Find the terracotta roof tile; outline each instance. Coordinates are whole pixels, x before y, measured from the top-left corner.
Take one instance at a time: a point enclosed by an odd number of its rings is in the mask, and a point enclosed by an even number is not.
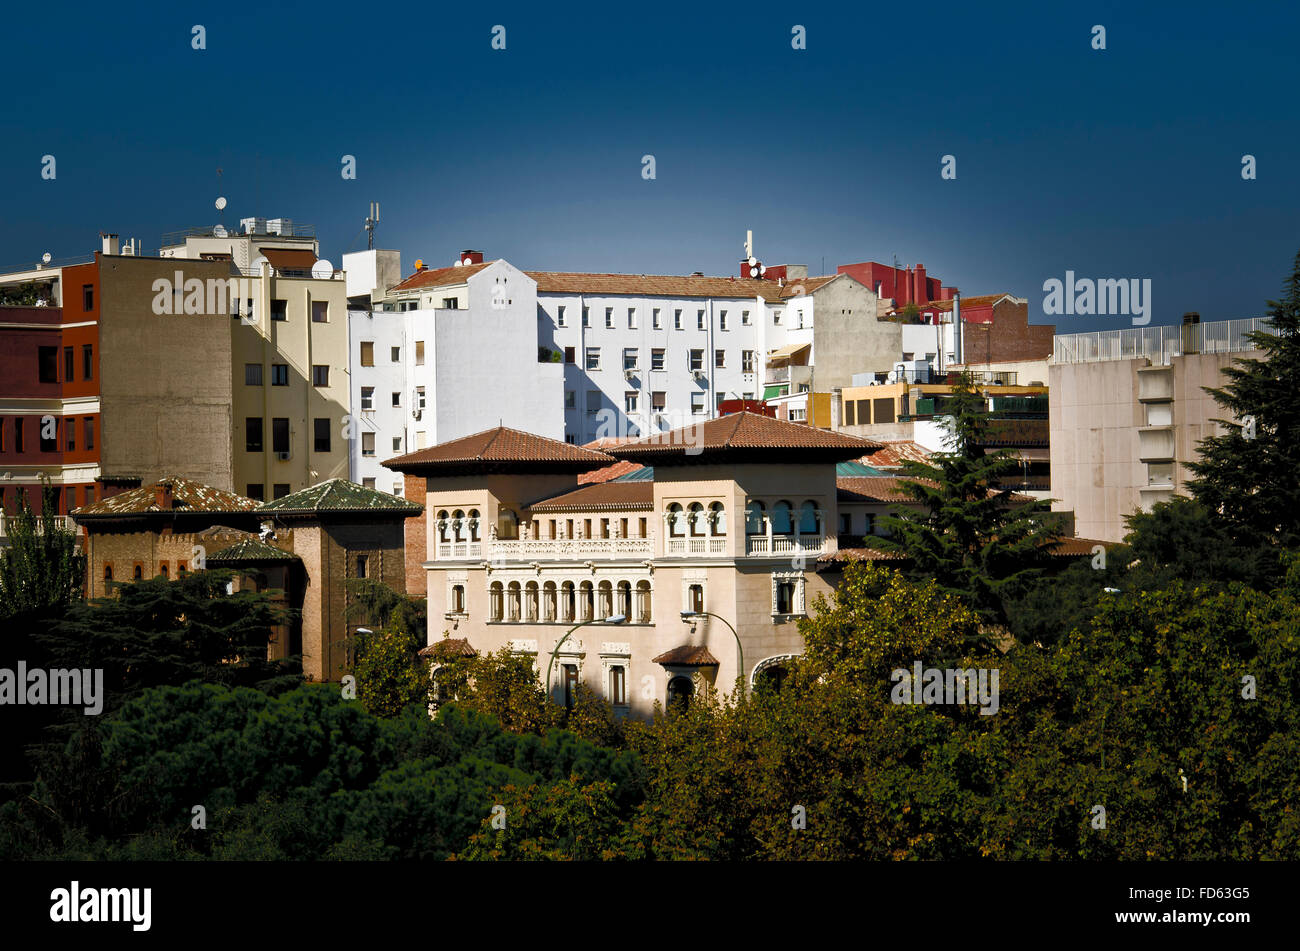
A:
[[[74,510],[72,514],[76,518],[108,518],[160,513],[241,513],[253,511],[260,504],[255,500],[180,477],[168,477],[148,485],[122,492]],[[158,506],[158,488],[167,486],[171,488],[171,508]]]
[[[785,300],[799,296],[803,296],[814,293],[828,283],[842,275],[829,275],[789,280],[780,290],[780,299]]]
[[[531,464],[557,465],[569,469],[596,470],[616,461],[606,454],[545,437],[501,426],[386,460],[383,466],[401,472],[415,472],[443,468],[452,469],[470,466],[480,471],[493,464],[525,469]]]
[[[755,460],[776,459],[770,453],[784,451],[802,451],[809,461],[851,459],[879,447],[879,443],[749,412],[742,412],[708,420],[694,425],[643,438],[608,450],[609,455],[622,459],[656,461],[679,459],[689,461],[693,458],[723,454]]]
[[[1006,298],[1019,302],[1020,299],[1011,294],[1005,293],[983,295],[962,296],[961,301],[963,307],[984,307]],[[953,300],[940,300],[917,306],[919,306],[921,312],[932,311],[946,313],[952,310]]]
[[[1115,543],[1092,539],[1077,537],[1068,537],[1060,539],[1050,551],[1051,556],[1064,557],[1084,557],[1093,555],[1093,548],[1099,545],[1106,549],[1112,547]]]
[[[444,637],[438,641],[421,649],[417,655],[423,657],[448,658],[455,657],[475,657],[479,654],[470,644],[467,638],[454,638]]]
[[[483,262],[485,263],[462,266],[455,266],[417,271],[392,288],[392,292],[404,291],[443,286],[451,286],[463,284],[472,276],[478,273],[495,262]]]
[[[922,463],[930,463],[930,452],[912,440],[884,440],[882,448],[867,454],[861,461],[868,465],[880,469],[902,469],[904,461],[908,460]]]
[[[895,502],[910,502],[915,500],[903,487],[906,482],[917,481],[895,477],[841,477],[836,480],[839,501],[878,503]]]
[[[761,297],[774,303],[780,300],[782,289],[775,281],[729,277],[710,277],[567,272],[525,271],[537,282],[537,293],[605,295],[650,296],[685,298],[710,298],[753,299]]]
[[[651,662],[666,665],[695,666],[716,666],[720,663],[705,646],[682,645],[665,652],[653,658]]]
[[[648,481],[628,481],[624,482],[605,482],[586,486],[530,505],[532,512],[545,511],[614,510],[624,509],[648,510],[653,507],[653,483]]]
[[[580,485],[587,484],[595,484],[610,481],[624,475],[644,468],[642,464],[624,460],[619,460],[608,466],[592,471],[579,474],[577,480]]]

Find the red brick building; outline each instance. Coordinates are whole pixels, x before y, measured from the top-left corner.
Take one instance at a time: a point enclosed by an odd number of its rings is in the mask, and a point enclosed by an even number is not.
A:
[[[950,300],[958,289],[943,286],[940,280],[927,276],[925,266],[919,263],[914,267],[898,268],[874,262],[856,263],[837,267],[837,273],[847,274],[876,293],[879,298],[892,298],[899,308],[912,303],[924,305],[933,301]]]

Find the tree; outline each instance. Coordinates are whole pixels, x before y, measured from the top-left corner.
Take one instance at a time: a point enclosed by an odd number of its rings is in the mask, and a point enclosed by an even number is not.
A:
[[[1281,301],[1269,301],[1268,317],[1274,333],[1254,332],[1249,339],[1264,355],[1264,359],[1239,359],[1223,371],[1229,382],[1221,388],[1205,388],[1235,419],[1218,421],[1228,428],[1227,434],[1205,438],[1198,446],[1200,460],[1188,464],[1197,477],[1189,485],[1192,495],[1223,520],[1240,544],[1294,547],[1300,546],[1300,396],[1300,257],[1298,253]]]
[[[1042,570],[1049,547],[1060,537],[1048,501],[1013,499],[1011,489],[994,489],[1000,477],[1017,468],[1016,460],[1009,451],[985,452],[989,418],[984,400],[965,374],[954,385],[944,409],[952,415],[951,450],[934,454],[931,465],[909,460],[905,463],[903,489],[913,498],[913,504],[895,504],[894,513],[881,521],[892,535],[872,540],[880,546],[903,552],[911,559],[910,575],[919,579],[934,579],[943,591],[959,595],[975,608],[987,624],[1006,624],[1005,602],[1022,591]]]
[[[357,679],[357,697],[369,712],[378,717],[395,717],[413,703],[428,705],[430,687],[429,664],[417,655],[416,644],[407,633],[388,629],[358,635],[355,640],[356,660],[352,670]]]
[[[57,504],[54,491],[47,481],[43,486],[42,510],[39,517],[34,514],[28,503],[26,493],[20,494],[18,512],[7,519],[10,547],[0,552],[0,618],[31,617],[60,613],[82,593],[86,572],[86,560],[79,547],[76,534],[65,529],[57,520]]]

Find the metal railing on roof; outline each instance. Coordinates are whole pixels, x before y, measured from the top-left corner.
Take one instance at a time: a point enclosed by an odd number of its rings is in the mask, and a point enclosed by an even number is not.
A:
[[[1247,336],[1253,332],[1273,332],[1267,317],[1258,317],[1206,323],[1130,328],[1054,336],[1053,363],[1081,363],[1117,360],[1148,359],[1157,364],[1167,364],[1170,358],[1188,353],[1217,353],[1246,351],[1255,348]]]
[[[240,226],[232,226],[225,228],[223,237],[293,237],[316,238],[315,225],[290,223],[281,226],[277,232],[269,230],[253,232],[243,231]],[[215,225],[191,227],[162,234],[162,247],[168,247],[185,243],[187,237],[218,237]]]

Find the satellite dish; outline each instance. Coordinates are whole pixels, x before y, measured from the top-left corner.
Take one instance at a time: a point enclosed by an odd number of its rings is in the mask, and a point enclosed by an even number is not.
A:
[[[465,257],[461,263],[465,266],[470,266],[473,262],[471,258]]]
[[[423,269],[423,263],[422,259],[417,259],[414,263],[415,269],[418,271]]]
[[[757,259],[751,255],[747,262],[751,268],[755,267],[757,263]]]
[[[217,224],[213,229],[213,233],[215,237],[223,238],[227,236],[227,231],[222,224]]]
[[[218,197],[215,201],[215,206],[216,210],[220,211],[224,210],[227,204],[227,199],[224,197]]]
[[[454,262],[453,267],[461,267],[463,262],[459,259],[458,259]]]
[[[45,252],[42,257],[43,263],[48,265],[52,259],[50,252]]]
[[[765,265],[760,265],[758,269],[759,276],[765,275],[766,268]]]
[[[262,265],[267,263],[267,258],[263,255],[259,255],[250,263],[250,268],[255,275],[260,275],[262,271]]]
[[[334,269],[332,263],[325,259],[318,259],[313,265],[311,270],[313,278],[319,279],[332,277]]]

